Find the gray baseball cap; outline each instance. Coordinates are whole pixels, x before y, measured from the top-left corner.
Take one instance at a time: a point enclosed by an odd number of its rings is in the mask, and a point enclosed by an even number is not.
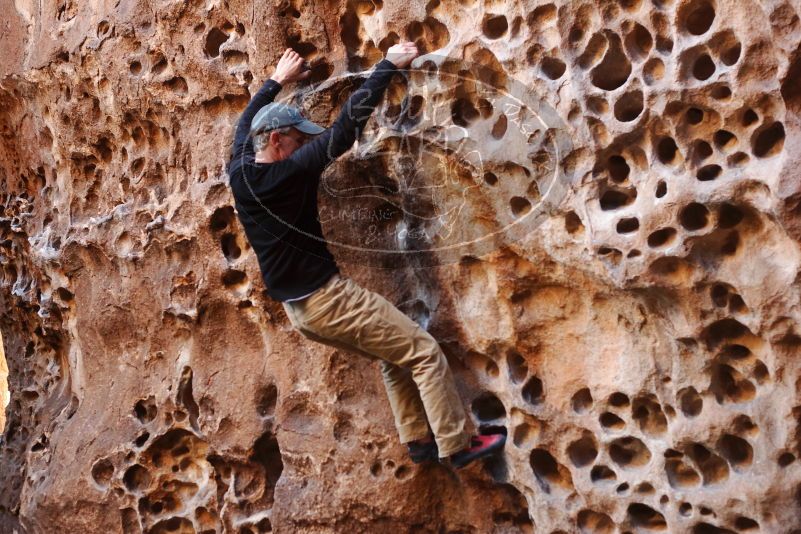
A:
[[[251,123],[250,134],[255,135],[278,128],[291,126],[306,134],[315,135],[322,133],[326,129],[307,119],[298,108],[284,103],[279,103],[273,102],[261,108],[254,117]]]

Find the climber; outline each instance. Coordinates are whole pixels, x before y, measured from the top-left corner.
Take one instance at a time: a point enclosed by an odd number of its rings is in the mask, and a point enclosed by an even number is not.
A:
[[[268,295],[281,302],[292,325],[307,338],[379,360],[397,430],[414,463],[441,458],[458,468],[500,450],[505,445],[505,434],[471,436],[465,431],[466,416],[446,359],[434,338],[380,295],[363,288],[341,273],[323,238],[317,204],[318,183],[323,170],[355,143],[395,72],[408,66],[419,53],[412,42],[392,45],[366,81],[349,97],[332,126],[326,129],[310,121],[295,107],[272,102],[283,85],[309,77],[302,56],[287,48],[271,76],[246,107],[237,125],[228,173],[238,215],[250,243],[256,252]]]

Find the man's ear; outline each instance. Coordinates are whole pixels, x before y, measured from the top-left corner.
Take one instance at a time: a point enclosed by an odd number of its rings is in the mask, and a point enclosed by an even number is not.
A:
[[[269,137],[269,144],[277,147],[280,142],[280,133],[276,131],[271,131]]]

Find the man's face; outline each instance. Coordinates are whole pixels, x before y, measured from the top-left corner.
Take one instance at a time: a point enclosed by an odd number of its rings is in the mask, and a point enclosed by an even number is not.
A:
[[[278,134],[279,140],[276,149],[281,160],[288,158],[296,150],[305,144],[310,139],[307,135],[292,127],[290,131],[284,134]]]

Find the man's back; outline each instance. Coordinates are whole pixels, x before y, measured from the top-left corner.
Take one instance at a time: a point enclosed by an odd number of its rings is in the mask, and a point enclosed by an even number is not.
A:
[[[280,89],[280,84],[268,80],[243,113],[237,128],[231,161],[228,168],[231,186],[240,220],[259,260],[260,266],[269,296],[281,301],[297,298],[315,291],[338,270],[333,256],[326,246],[319,220],[317,193],[321,173],[335,159],[350,148],[360,133],[396,69],[391,62],[384,60],[378,64],[369,79],[350,97],[332,126],[293,153],[289,158],[271,163],[257,163],[249,128],[256,111],[272,101]]]

